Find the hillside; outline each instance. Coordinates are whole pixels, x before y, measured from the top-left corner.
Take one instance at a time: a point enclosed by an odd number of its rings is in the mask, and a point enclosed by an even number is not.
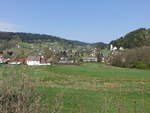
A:
[[[74,48],[90,46],[90,47],[94,47],[98,44],[92,44],[78,41],[70,40],[68,40],[55,36],[43,34],[37,34],[29,33],[25,33],[17,32],[19,33],[11,32],[0,32],[0,40],[5,40],[20,39],[22,42],[29,43],[37,44],[42,43],[48,43],[52,45],[62,46],[60,47],[65,48]],[[101,43],[99,43],[99,47],[101,48],[102,46],[102,48],[106,47],[107,44]]]
[[[94,48],[99,48],[103,49],[108,48],[108,44],[102,42],[99,42],[91,44],[91,46],[96,47]]]
[[[125,36],[113,41],[112,40],[110,44],[113,44],[114,46],[128,48],[133,48],[145,46],[150,46],[150,29],[143,28],[139,28],[141,29],[138,29],[127,34]]]
[[[0,32],[0,40],[10,40],[14,38],[19,38],[24,42],[31,43],[46,42],[44,41],[49,42],[58,42],[70,44],[80,45],[82,46],[88,44],[83,42],[78,41],[74,41],[68,40],[55,36],[43,34],[39,34],[27,33],[15,32],[17,33],[13,32]]]

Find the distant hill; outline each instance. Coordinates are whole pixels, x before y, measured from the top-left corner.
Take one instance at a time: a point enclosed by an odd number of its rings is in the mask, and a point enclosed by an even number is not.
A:
[[[111,41],[110,45],[111,44],[112,44],[117,47],[132,48],[140,47],[145,46],[150,46],[150,29],[143,28],[139,28],[141,29],[138,29],[127,34],[123,37],[120,38],[116,40]]]
[[[65,39],[55,36],[43,34],[36,34],[30,33],[14,32],[0,32],[0,40],[6,40],[19,39],[23,42],[28,43],[45,43],[43,42],[50,43],[54,43],[54,44],[56,43],[57,45],[61,45],[61,47],[69,48],[72,47],[70,48],[84,47],[88,46],[95,47],[97,44],[92,44],[79,41],[69,40]],[[102,48],[100,47],[104,48],[106,44],[102,43],[100,43],[98,44],[100,48]]]
[[[50,42],[55,42],[57,41],[62,42],[75,44],[80,45],[84,45],[88,44],[83,42],[77,41],[73,41],[64,39],[56,36],[41,34],[26,33],[17,32],[19,33],[15,32],[17,33],[13,32],[0,32],[0,40],[10,40],[14,38],[19,38],[24,42],[30,43],[43,42],[47,41]]]
[[[104,49],[109,47],[108,44],[102,42],[99,42],[91,44],[91,46],[97,48]]]

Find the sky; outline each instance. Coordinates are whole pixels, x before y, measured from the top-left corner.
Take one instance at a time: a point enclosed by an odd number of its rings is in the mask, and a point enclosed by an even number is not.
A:
[[[136,29],[143,27],[150,28],[150,0],[0,0],[0,31],[26,32],[34,33],[47,34],[61,37],[66,39],[83,41],[92,43],[95,42],[103,42],[108,43],[112,40],[119,38],[129,32]]]

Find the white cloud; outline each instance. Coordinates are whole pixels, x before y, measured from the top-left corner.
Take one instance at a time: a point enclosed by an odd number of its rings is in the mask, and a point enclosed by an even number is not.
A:
[[[6,22],[0,21],[0,31],[17,31],[18,26],[14,24],[11,24]]]

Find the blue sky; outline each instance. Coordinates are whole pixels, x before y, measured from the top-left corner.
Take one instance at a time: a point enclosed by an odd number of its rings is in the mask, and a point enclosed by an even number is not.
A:
[[[150,0],[0,0],[0,30],[3,31],[31,32],[33,33],[48,34],[58,36],[64,38],[73,40],[77,40],[87,42],[109,42],[120,37],[133,30],[143,27],[150,28]]]

